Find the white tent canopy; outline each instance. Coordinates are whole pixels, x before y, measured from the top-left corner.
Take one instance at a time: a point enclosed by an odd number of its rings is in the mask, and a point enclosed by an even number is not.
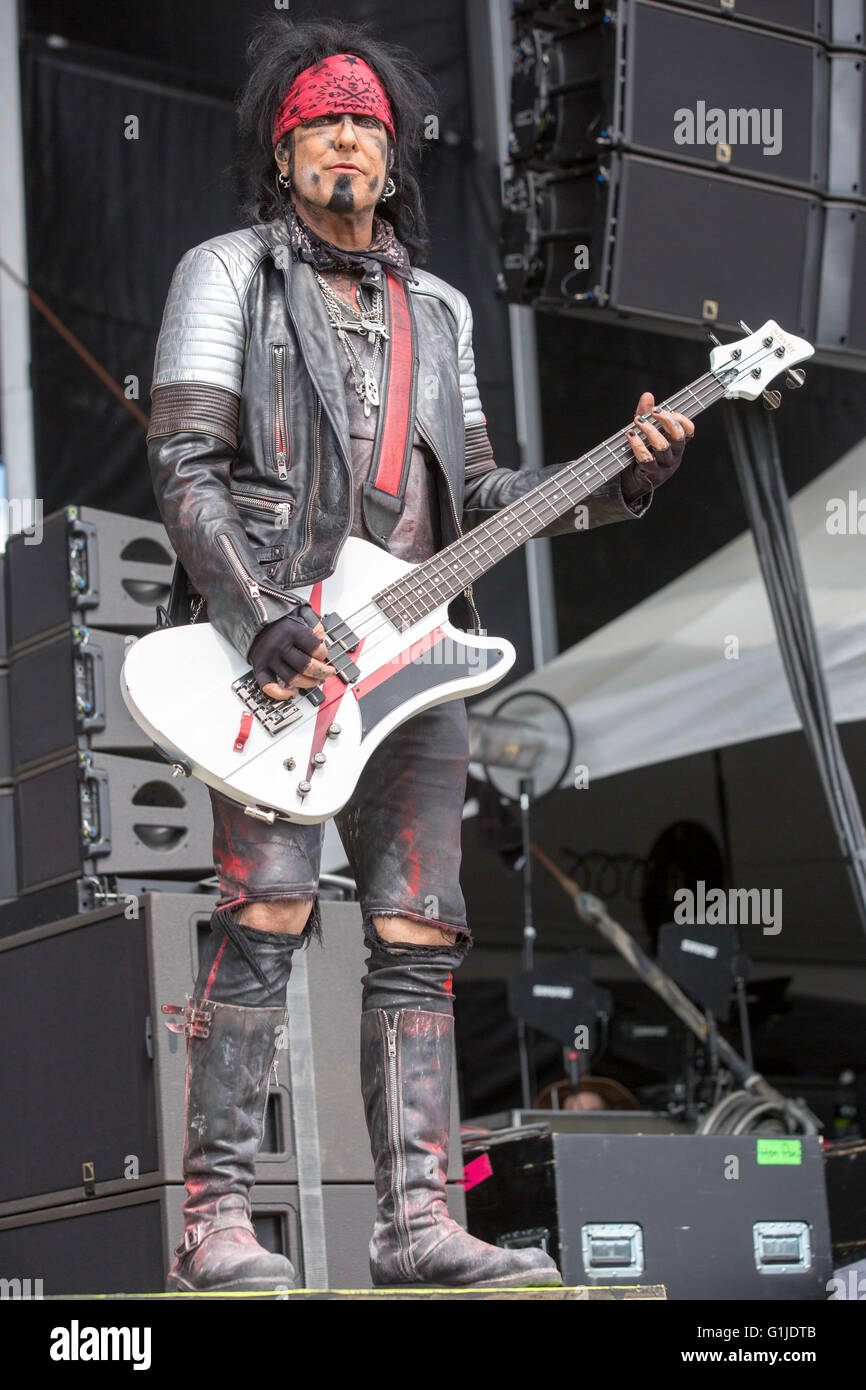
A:
[[[505,695],[522,690],[543,690],[564,704],[575,730],[575,762],[588,766],[592,779],[800,728],[777,646],[770,609],[750,532],[745,533],[672,583],[536,671],[470,707],[489,714]],[[866,440],[862,442],[798,493],[791,503],[813,613],[837,723],[866,719]],[[849,516],[848,534],[837,534],[828,507],[833,498]],[[862,534],[857,533],[857,503],[863,500]]]

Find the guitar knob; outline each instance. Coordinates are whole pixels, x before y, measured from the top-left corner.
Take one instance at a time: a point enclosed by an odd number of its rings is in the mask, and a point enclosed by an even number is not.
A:
[[[284,760],[282,765],[287,771],[291,771],[295,768],[296,764],[295,759],[290,756]]]
[[[341,732],[341,726],[335,722],[330,725],[327,730],[327,737],[337,737]]]
[[[326,755],[322,752],[318,752],[313,755],[312,761],[315,767],[320,767],[326,763]]]
[[[311,790],[311,784],[308,780],[303,780],[298,783],[297,790],[299,795],[303,797]]]

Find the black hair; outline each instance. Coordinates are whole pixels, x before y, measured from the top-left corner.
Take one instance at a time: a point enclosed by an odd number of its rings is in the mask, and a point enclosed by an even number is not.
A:
[[[426,262],[430,244],[428,227],[419,175],[426,119],[436,112],[437,101],[434,87],[410,50],[371,36],[368,24],[355,24],[336,19],[294,21],[283,15],[272,15],[253,29],[247,48],[248,78],[236,104],[238,146],[233,168],[239,193],[239,213],[245,224],[272,221],[283,214],[286,198],[277,189],[272,133],[275,116],[283,98],[296,76],[310,65],[336,53],[351,52],[364,59],[380,79],[390,101],[397,140],[388,135],[388,154],[395,152],[390,174],[397,188],[393,196],[377,204],[376,213],[391,223],[413,266]],[[293,148],[290,131],[286,148]]]

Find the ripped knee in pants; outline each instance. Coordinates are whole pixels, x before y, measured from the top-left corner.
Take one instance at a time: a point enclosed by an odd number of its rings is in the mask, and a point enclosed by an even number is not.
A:
[[[296,937],[299,946],[306,947],[313,936],[321,942],[322,938],[321,912],[317,893],[307,892],[274,899],[247,899],[231,905],[235,922],[249,930],[265,933],[270,936]]]
[[[396,917],[414,922],[415,919],[407,918],[406,914],[395,911],[387,911],[368,915],[364,920],[364,941],[383,956],[397,959],[410,953],[414,959],[422,960],[440,956],[443,951],[452,952],[462,961],[472,944],[471,934],[468,928],[453,927],[431,923],[425,924],[430,932],[436,932],[440,940],[414,941],[385,939],[380,933],[375,918]]]

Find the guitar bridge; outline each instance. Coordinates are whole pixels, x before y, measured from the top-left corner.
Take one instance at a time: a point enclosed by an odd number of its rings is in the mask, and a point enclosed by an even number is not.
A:
[[[262,691],[252,671],[232,682],[232,688],[246,707],[271,735],[275,735],[297,719],[301,717],[302,711],[293,697],[285,700],[277,700],[267,695]]]

